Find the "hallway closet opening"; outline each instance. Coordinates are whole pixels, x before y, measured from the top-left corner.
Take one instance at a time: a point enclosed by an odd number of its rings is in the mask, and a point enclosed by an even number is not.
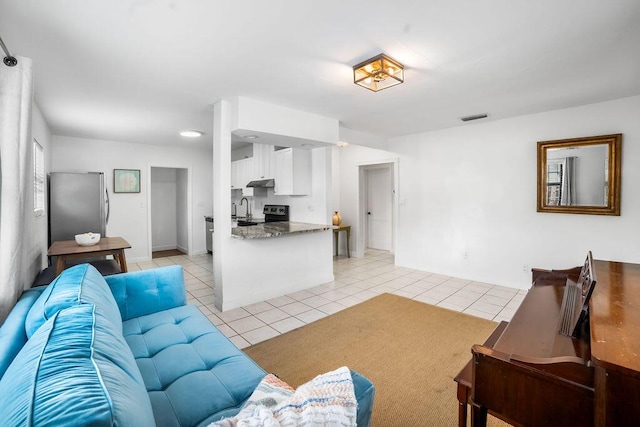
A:
[[[170,253],[177,255],[188,253],[189,244],[188,225],[188,169],[160,167],[151,167],[150,192],[151,243],[152,257],[165,256]]]

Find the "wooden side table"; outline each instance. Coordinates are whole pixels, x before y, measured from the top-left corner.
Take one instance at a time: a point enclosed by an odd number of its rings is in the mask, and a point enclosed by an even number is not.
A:
[[[127,266],[124,249],[132,248],[127,241],[120,237],[103,237],[97,244],[90,246],[80,246],[74,240],[64,241],[57,241],[53,243],[48,252],[48,256],[57,256],[56,272],[56,276],[60,274],[66,267],[66,260],[83,259],[106,255],[112,255],[119,265],[122,273],[127,272]]]
[[[347,254],[349,259],[350,257],[350,234],[351,226],[349,225],[340,225],[333,229],[334,236],[335,254],[336,257],[338,255],[338,251],[339,233],[342,231],[346,231],[347,245]]]

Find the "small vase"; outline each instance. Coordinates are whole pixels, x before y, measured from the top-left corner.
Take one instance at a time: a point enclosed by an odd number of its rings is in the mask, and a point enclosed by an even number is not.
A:
[[[338,226],[341,225],[341,217],[338,212],[336,210],[332,218],[332,223],[334,226]]]

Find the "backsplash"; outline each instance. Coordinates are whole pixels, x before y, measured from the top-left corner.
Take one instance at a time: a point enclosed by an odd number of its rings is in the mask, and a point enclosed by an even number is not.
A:
[[[253,218],[263,218],[263,208],[265,204],[286,204],[290,206],[290,220],[298,222],[306,222],[318,224],[330,224],[331,222],[327,212],[323,212],[321,207],[315,206],[313,196],[280,196],[274,195],[272,189],[266,189],[267,194],[258,196],[246,197],[250,204]],[[235,203],[235,209],[238,216],[245,216],[246,208],[246,201],[241,207],[240,202],[243,197],[240,191],[234,190],[231,196],[231,203]],[[231,210],[233,214],[234,209],[232,205]]]

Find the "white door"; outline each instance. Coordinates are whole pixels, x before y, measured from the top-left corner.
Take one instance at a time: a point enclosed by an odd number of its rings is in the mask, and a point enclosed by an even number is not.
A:
[[[372,168],[366,170],[367,200],[367,247],[373,249],[392,250],[392,182],[391,167],[387,166],[382,168]]]

